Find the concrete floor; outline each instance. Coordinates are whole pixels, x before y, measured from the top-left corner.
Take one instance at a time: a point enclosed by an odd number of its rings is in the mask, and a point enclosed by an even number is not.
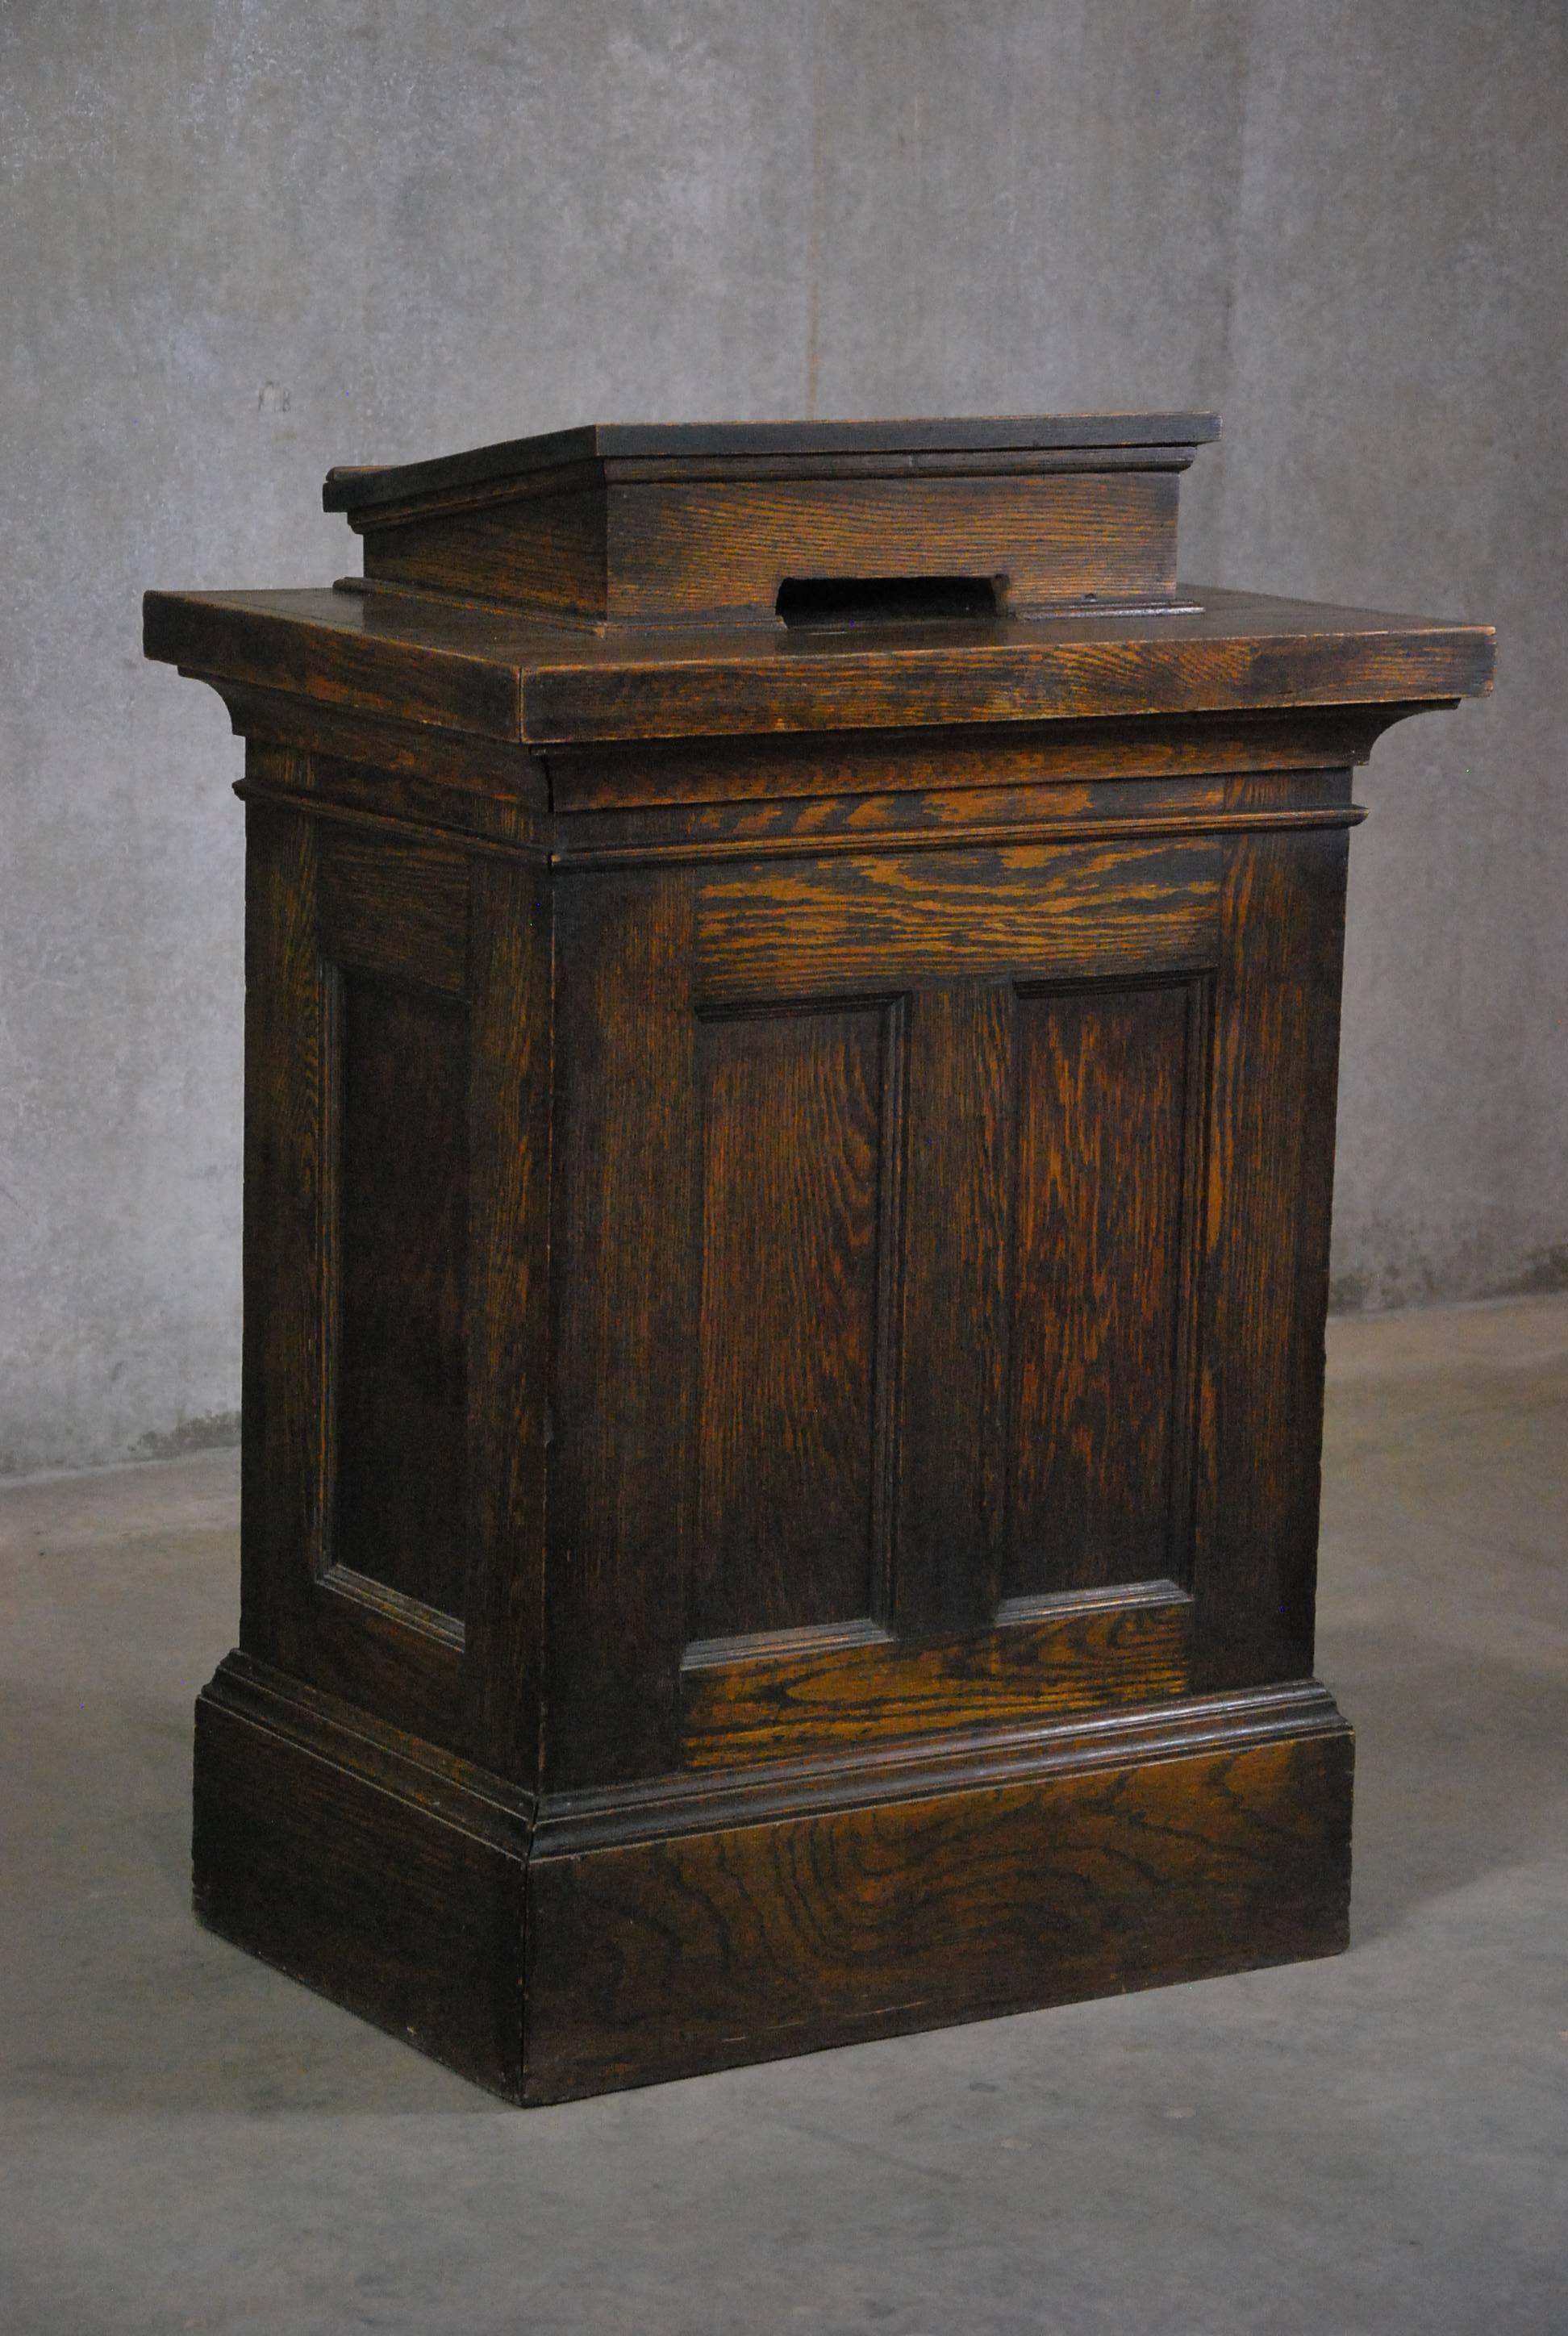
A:
[[[1354,1946],[1345,1958],[847,2050],[530,2115],[509,2110],[195,1928],[187,1906],[190,1700],[234,1634],[236,1498],[232,1455],[20,1486],[0,1494],[1,1752],[8,1851],[0,1889],[0,2327],[7,2336],[164,2336],[170,2331],[489,2336],[489,2331],[871,2331],[881,2336],[1389,2336],[1568,2331],[1568,1299],[1553,1298],[1334,1325],[1319,1665],[1360,1729]]]

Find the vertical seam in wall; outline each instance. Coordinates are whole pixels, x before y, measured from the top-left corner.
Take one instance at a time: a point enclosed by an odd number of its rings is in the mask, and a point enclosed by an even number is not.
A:
[[[816,419],[820,357],[821,277],[825,237],[825,201],[823,149],[823,42],[820,5],[813,5],[810,16],[811,201],[808,254],[808,290],[805,369],[805,418]]]
[[[1250,155],[1259,0],[1242,0],[1241,17],[1240,101],[1236,121],[1234,165],[1232,174],[1232,193],[1226,231],[1219,342],[1219,403],[1222,413],[1228,412],[1235,366],[1235,332],[1239,278],[1250,179]],[[1215,492],[1216,571],[1229,576],[1232,548],[1229,539],[1230,466],[1222,461]]]

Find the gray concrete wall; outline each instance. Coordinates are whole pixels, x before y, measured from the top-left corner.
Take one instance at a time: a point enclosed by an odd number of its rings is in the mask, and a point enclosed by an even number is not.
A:
[[[0,949],[0,1471],[67,1466],[227,1436],[238,1400],[240,912],[239,751],[216,698],[139,661],[141,589],[317,581],[353,565],[351,540],[316,506],[328,462],[405,457],[589,418],[1220,404],[1229,436],[1189,482],[1189,574],[1499,621],[1505,640],[1497,700],[1394,734],[1367,784],[1376,816],[1356,842],[1339,1216],[1342,1297],[1368,1306],[1541,1284],[1568,1271],[1563,1025],[1562,401],[1567,346],[1557,242],[1568,136],[1563,19],[1547,0],[14,0],[0,11],[0,428],[7,560],[0,612],[0,800],[6,892]]]

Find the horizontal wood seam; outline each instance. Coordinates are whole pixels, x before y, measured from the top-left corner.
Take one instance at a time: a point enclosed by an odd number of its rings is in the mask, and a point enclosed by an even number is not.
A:
[[[248,779],[234,784],[233,792],[243,803],[258,802],[280,806],[294,812],[375,832],[394,832],[401,834],[448,836],[463,852],[484,853],[550,865],[554,857],[547,847],[535,843],[515,842],[480,834],[468,828],[345,805],[325,797],[271,787]]]
[[[598,617],[562,608],[542,597],[531,599],[521,591],[510,597],[395,578],[343,576],[333,579],[333,591],[368,599],[382,596],[509,618],[535,614],[548,620],[551,627],[604,640],[624,634],[640,635],[691,631],[696,620],[687,609],[662,615],[642,609],[631,617]],[[1190,617],[1204,613],[1203,604],[1184,598],[1145,593],[1124,596],[1063,597],[1061,600],[1010,606],[1008,612],[1024,622],[1078,616],[1088,618]],[[791,630],[775,614],[739,615],[727,611],[721,620],[723,628],[782,638]],[[854,638],[865,638],[857,628]]]
[[[570,848],[550,853],[551,865],[564,869],[669,864],[703,861],[820,857],[875,852],[879,847],[901,852],[937,851],[959,844],[1115,841],[1126,836],[1193,836],[1251,831],[1355,827],[1368,817],[1364,806],[1351,805],[1291,812],[1224,813],[1138,816],[1079,822],[1071,820],[956,825],[912,830],[888,828],[846,833]]]
[[[1124,838],[1355,827],[1368,816],[1365,806],[1351,805],[1299,811],[1221,813],[1140,816],[1078,822],[1070,819],[913,829],[882,828],[848,832],[550,850],[542,844],[505,842],[458,826],[347,806],[325,798],[240,780],[232,789],[240,801],[269,803],[347,825],[401,833],[449,835],[463,850],[526,860],[565,871],[781,858],[808,859],[884,851],[930,852],[962,845],[1115,841]]]

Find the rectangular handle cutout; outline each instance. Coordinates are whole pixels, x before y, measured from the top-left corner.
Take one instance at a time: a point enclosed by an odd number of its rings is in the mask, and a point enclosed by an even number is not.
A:
[[[775,600],[775,614],[790,628],[813,627],[846,628],[917,620],[993,618],[999,613],[1007,579],[954,574],[923,577],[878,577],[788,578],[780,585]]]

